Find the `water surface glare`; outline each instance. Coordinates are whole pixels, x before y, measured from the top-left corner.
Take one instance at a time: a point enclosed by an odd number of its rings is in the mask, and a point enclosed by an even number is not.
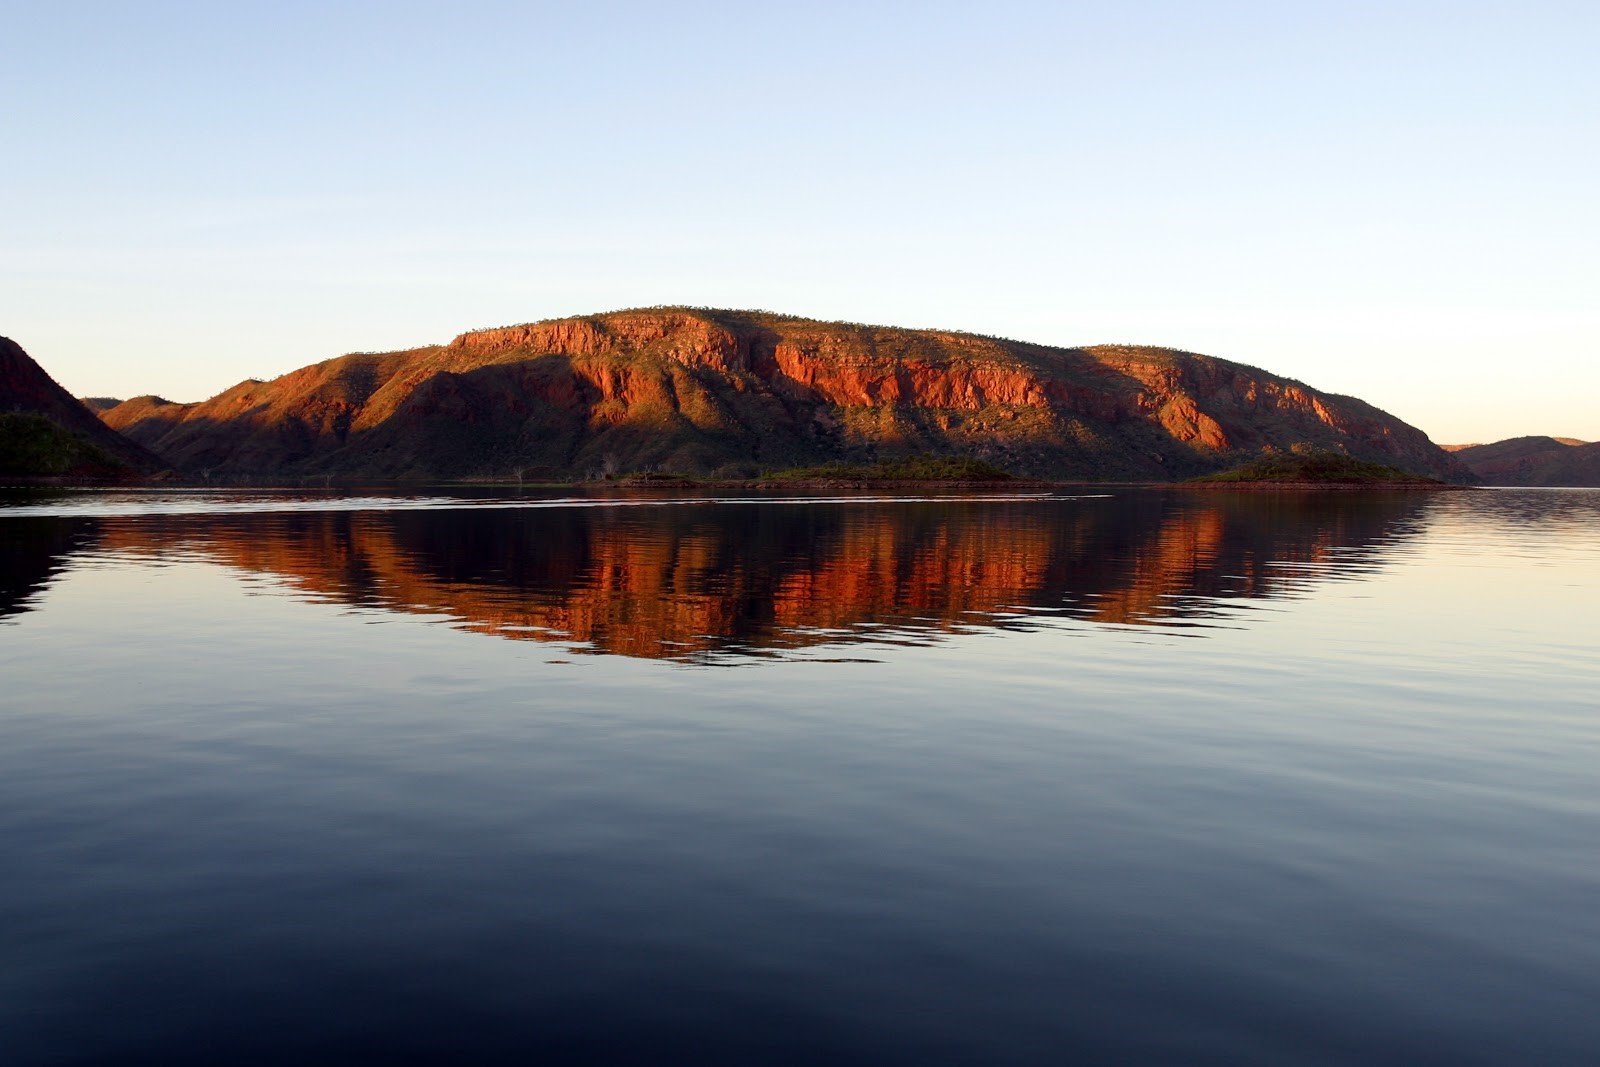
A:
[[[1376,1064],[1588,1064],[1600,1058],[1600,611],[1600,492],[1242,494],[1124,491],[1066,496],[721,498],[383,491],[370,493],[18,494],[0,499],[0,1062],[25,1064],[470,1062]]]

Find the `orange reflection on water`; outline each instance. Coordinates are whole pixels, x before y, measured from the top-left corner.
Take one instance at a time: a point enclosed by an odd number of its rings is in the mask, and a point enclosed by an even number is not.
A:
[[[1308,500],[1146,493],[1113,498],[1052,501],[707,505],[635,508],[474,509],[155,516],[101,522],[97,542],[103,551],[150,555],[178,552],[274,579],[304,599],[446,618],[460,628],[515,639],[559,642],[589,651],[653,658],[696,659],[713,653],[741,656],[858,640],[927,641],[952,630],[1024,625],[1048,615],[1115,625],[1162,625],[1213,618],[1247,599],[1288,595],[1326,578],[1358,576],[1373,565],[1368,547],[1390,541],[1426,501],[1403,495],[1333,495]]]

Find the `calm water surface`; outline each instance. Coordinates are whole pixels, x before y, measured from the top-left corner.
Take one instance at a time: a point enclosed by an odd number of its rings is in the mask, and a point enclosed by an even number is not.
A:
[[[762,1063],[1581,1064],[1600,1058],[1600,492],[1510,490],[1443,494],[1200,494],[1137,491],[1021,499],[678,500],[370,494],[35,494],[0,497],[0,1059],[18,1064],[518,1062]]]

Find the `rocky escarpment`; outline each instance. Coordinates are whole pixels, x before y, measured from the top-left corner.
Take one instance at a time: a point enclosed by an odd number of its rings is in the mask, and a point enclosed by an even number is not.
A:
[[[80,474],[100,476],[125,467],[129,473],[151,473],[166,466],[157,457],[110,428],[92,411],[57,383],[17,344],[8,338],[0,337],[0,414],[41,416],[69,437],[88,446],[85,454],[99,457],[85,471],[41,469],[40,474],[74,476]],[[36,445],[41,434],[30,434],[27,438]],[[20,439],[20,435],[13,433],[7,439]]]
[[[1113,346],[1062,349],[967,334],[826,323],[771,314],[670,308],[630,311],[467,333],[444,345],[386,354],[354,354],[307,367],[269,382],[247,381],[201,404],[175,404],[151,396],[130,400],[102,414],[107,422],[189,472],[226,477],[325,475],[355,478],[578,477],[643,470],[742,477],[773,468],[841,459],[860,460],[923,452],[971,455],[1024,474],[1054,478],[1169,480],[1220,469],[1267,451],[1331,450],[1451,480],[1470,480],[1470,473],[1414,428],[1369,405],[1221,359],[1167,349]]]
[[[1507,486],[1590,487],[1600,486],[1600,443],[1586,443],[1575,439],[1540,436],[1528,436],[1491,443],[1453,447],[1451,452],[1463,462],[1486,484]]]

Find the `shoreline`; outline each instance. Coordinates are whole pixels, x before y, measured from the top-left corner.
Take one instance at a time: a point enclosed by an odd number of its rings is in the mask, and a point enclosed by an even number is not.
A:
[[[1189,490],[1207,492],[1295,492],[1450,491],[1481,490],[1486,486],[1431,482],[1374,482],[1370,483],[1287,481],[1116,482],[1054,481],[1032,479],[976,480],[791,479],[698,480],[687,478],[662,478],[581,482],[357,480],[311,484],[303,482],[219,483],[170,479],[99,481],[56,479],[7,479],[0,483],[0,490],[96,489],[132,491],[182,491],[205,490],[232,491],[344,491],[361,488],[447,488],[532,491],[644,491],[747,492],[770,493],[857,490],[882,494],[924,494],[935,490],[1045,492],[1120,489]]]
[[[1484,486],[1434,482],[1409,482],[1405,481],[1360,483],[1343,482],[1264,481],[1222,481],[1174,483],[1173,487],[1193,490],[1258,492],[1291,491],[1441,491],[1480,490]]]

